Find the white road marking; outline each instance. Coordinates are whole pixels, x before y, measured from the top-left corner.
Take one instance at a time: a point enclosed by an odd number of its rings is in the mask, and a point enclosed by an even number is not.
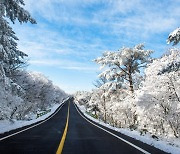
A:
[[[144,153],[145,154],[152,154],[150,153],[145,150],[141,148],[126,140],[120,137],[105,129],[95,124],[88,120],[85,116],[81,114],[74,103],[73,103],[76,109],[80,115],[82,117],[87,121],[96,127],[97,127],[110,134],[115,137],[128,144],[140,151]]]
[[[59,111],[64,105],[65,103],[69,98],[67,98],[67,99],[63,101],[62,106],[54,113],[46,119],[41,122],[37,124],[22,130],[17,132],[4,137],[0,138],[0,142],[1,141],[8,138],[23,132],[35,127],[47,121],[56,115]],[[63,103],[64,103],[64,104],[63,105]]]

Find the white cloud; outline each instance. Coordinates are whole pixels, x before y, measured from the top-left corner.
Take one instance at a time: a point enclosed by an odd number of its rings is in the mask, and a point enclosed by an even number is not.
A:
[[[50,60],[54,54],[61,58],[69,59],[69,56],[73,56],[77,61],[86,60],[90,61],[101,54],[104,50],[114,48],[108,43],[111,41],[115,43],[120,42],[119,46],[115,45],[116,49],[121,47],[123,45],[134,44],[140,40],[144,40],[146,41],[154,39],[153,37],[164,32],[168,33],[178,26],[180,18],[180,7],[178,0],[174,1],[170,0],[159,2],[155,0],[150,1],[148,0],[131,0],[127,1],[123,0],[75,0],[39,0],[35,2],[32,0],[25,0],[26,8],[31,12],[33,16],[37,16],[39,21],[38,25],[29,26],[29,25],[22,28],[19,25],[14,27],[20,40],[19,48],[29,54],[30,59],[37,61],[40,57],[45,59],[48,57]],[[98,28],[98,33],[105,36],[93,35],[83,29],[91,29],[94,28]],[[109,41],[109,36],[118,38],[117,39],[113,38]],[[69,25],[73,27],[72,29],[66,29]],[[92,9],[86,9],[90,7]],[[55,24],[55,27],[51,26]]]
[[[118,35],[120,34],[128,36],[141,37],[148,36],[143,33],[151,35],[151,34],[158,33],[169,31],[174,28],[178,26],[180,18],[180,2],[177,0],[174,1],[170,0],[165,1],[161,1],[151,0],[153,1],[145,0],[128,0],[130,1],[122,0],[75,0],[39,0],[34,3],[34,0],[26,0],[27,8],[31,13],[35,15],[37,14],[52,23],[56,22],[61,25],[62,24],[73,24],[77,26],[100,26],[102,32],[108,33],[114,35]],[[85,9],[90,7],[94,9],[88,11]],[[97,4],[100,8],[96,8]]]
[[[70,60],[54,59],[39,59],[37,60],[30,60],[29,63],[34,65],[41,66],[50,66],[63,69],[74,70],[82,71],[87,72],[96,72],[98,70],[97,67],[94,66],[94,68],[92,65],[79,62]]]
[[[22,30],[18,28],[20,40],[24,40],[20,44],[20,48],[29,53],[30,57],[49,56],[52,52],[57,54],[78,56],[82,59],[87,59],[91,57],[95,57],[97,53],[110,48],[108,44],[108,36],[113,36],[117,38],[116,42],[120,42],[122,43],[118,46],[131,44],[140,40],[149,41],[160,34],[165,33],[167,34],[175,28],[179,26],[180,14],[180,2],[177,0],[155,1],[157,0],[148,1],[150,0],[128,0],[130,1],[122,0],[75,0],[39,0],[35,2],[32,0],[25,0],[26,8],[31,12],[33,16],[38,17],[39,22],[37,26]],[[98,36],[89,35],[84,29],[89,29],[98,28],[100,35],[106,35],[102,37]],[[92,40],[88,42],[84,40],[87,39]],[[27,51],[23,49],[27,47]],[[51,25],[57,26],[55,28]],[[68,26],[74,28],[67,28]]]
[[[141,42],[146,42],[147,46],[160,50],[166,47],[166,36],[174,29],[179,26],[180,16],[180,0],[163,0],[159,1],[155,0],[90,0],[40,0],[36,1],[32,0],[25,0],[26,9],[29,10],[33,17],[37,19],[37,25],[24,24],[23,25],[13,25],[14,30],[20,39],[19,46],[20,49],[28,54],[30,58],[30,63],[34,66],[50,66],[68,70],[76,70],[83,73],[97,71],[98,68],[90,61],[100,55],[104,50],[116,50],[124,45],[125,46],[131,46]],[[158,42],[163,42],[164,39],[164,45]]]
[[[84,35],[79,33],[78,34],[77,38],[72,38],[67,35],[60,32],[56,29],[51,29],[46,26],[42,26],[41,23],[37,25],[27,26],[13,25],[13,29],[14,28],[16,33],[20,40],[19,45],[19,49],[23,51],[29,55],[30,59],[36,60],[40,57],[43,58],[47,58],[45,57],[51,58],[55,55],[61,58],[64,56],[64,58],[69,58],[70,56],[74,56],[74,58],[78,58],[80,60],[86,60],[91,61],[97,54],[99,51],[100,53],[103,51],[107,48],[107,45],[103,43],[103,41],[98,38],[92,38],[92,40],[88,41],[84,40],[86,39]]]

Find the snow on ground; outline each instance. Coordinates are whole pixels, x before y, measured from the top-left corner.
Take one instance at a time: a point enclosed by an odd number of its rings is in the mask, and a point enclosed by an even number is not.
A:
[[[128,129],[122,128],[118,128],[111,126],[108,124],[104,123],[104,122],[94,118],[92,116],[88,115],[84,106],[78,104],[80,103],[76,102],[77,105],[84,115],[88,118],[94,121],[95,122],[107,127],[111,129],[126,135],[136,139],[153,146],[166,152],[173,154],[180,154],[180,139],[172,139],[172,141],[170,142],[165,141],[161,140],[162,141],[154,139],[153,139],[150,134],[142,135],[140,135],[140,132],[133,130],[135,131],[132,131]]]
[[[59,106],[63,103],[69,99],[69,97],[67,98],[60,104],[55,104],[52,108],[48,108],[52,110],[51,111],[44,115],[36,119],[28,121],[19,120],[15,120],[12,122],[11,122],[8,120],[0,120],[0,134],[10,131],[15,129],[20,128],[24,126],[30,125],[37,122],[41,121],[45,119],[54,113]],[[35,114],[34,116],[36,116]]]

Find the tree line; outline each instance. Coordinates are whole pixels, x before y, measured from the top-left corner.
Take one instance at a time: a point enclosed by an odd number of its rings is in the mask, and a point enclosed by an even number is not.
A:
[[[76,99],[80,105],[84,105],[88,113],[101,120],[114,126],[122,128],[128,128],[132,130],[137,130],[141,132],[141,134],[149,132],[150,134],[167,138],[173,136],[179,139],[180,133],[180,119],[179,121],[180,113],[180,48],[170,48],[161,58],[152,58],[153,50],[145,50],[144,44],[139,44],[132,47],[123,47],[116,51],[107,51],[102,54],[102,56],[94,60],[100,67],[101,71],[98,76],[98,80],[94,84],[96,88],[91,91],[93,92],[86,92],[80,91],[75,94]],[[180,40],[180,28],[178,28],[169,34],[167,41],[167,43],[173,43],[173,45],[177,45]]]
[[[63,91],[52,83],[47,77],[40,73],[34,72],[28,72],[22,69],[27,65],[27,57],[28,55],[24,52],[19,50],[17,44],[18,39],[9,22],[15,23],[16,21],[20,23],[25,23],[29,22],[36,25],[36,19],[32,18],[29,12],[23,8],[25,4],[23,0],[1,0],[0,3],[0,120],[8,120],[13,121],[13,119],[20,120],[30,120],[37,117],[32,116],[39,110],[43,110],[49,108],[53,105],[57,103],[61,103],[62,99],[68,96]]]

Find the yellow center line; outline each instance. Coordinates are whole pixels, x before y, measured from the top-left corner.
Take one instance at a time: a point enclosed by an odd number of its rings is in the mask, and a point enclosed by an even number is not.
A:
[[[70,102],[68,106],[68,110],[67,117],[66,124],[63,135],[60,142],[59,146],[56,152],[56,154],[61,154],[63,149],[64,144],[66,137],[68,127],[69,117],[69,110]]]

